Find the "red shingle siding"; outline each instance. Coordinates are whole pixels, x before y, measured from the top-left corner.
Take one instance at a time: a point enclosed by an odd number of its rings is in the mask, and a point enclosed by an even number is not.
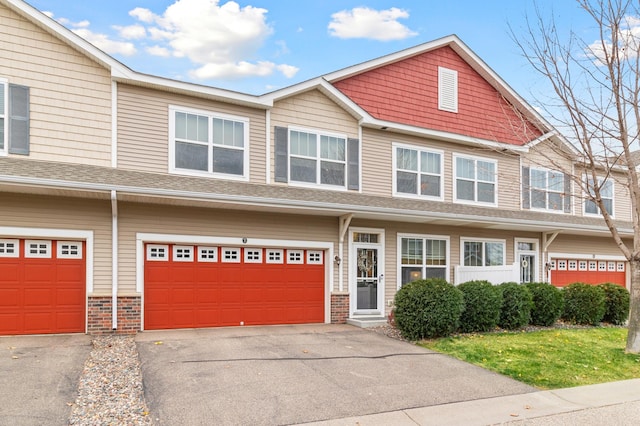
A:
[[[460,56],[447,46],[360,74],[334,83],[334,86],[374,117],[378,119],[510,144],[521,145],[541,135],[530,123],[526,123],[527,131],[522,130],[525,126],[522,120],[496,90],[464,61]],[[438,110],[438,66],[458,71],[458,113]]]

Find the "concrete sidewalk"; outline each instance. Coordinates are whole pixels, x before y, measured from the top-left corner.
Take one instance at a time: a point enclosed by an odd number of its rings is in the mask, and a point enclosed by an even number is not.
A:
[[[329,426],[380,426],[393,425],[397,426],[436,425],[482,425],[505,424],[534,426],[559,425],[637,425],[640,417],[640,379],[631,380],[547,391],[535,392],[418,408],[408,409],[363,416],[353,417],[327,421],[308,423],[304,425]]]

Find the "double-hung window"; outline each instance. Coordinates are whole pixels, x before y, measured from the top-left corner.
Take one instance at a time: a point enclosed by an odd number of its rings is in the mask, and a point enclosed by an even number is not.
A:
[[[505,242],[502,240],[482,240],[462,239],[462,264],[465,266],[500,266],[505,265]]]
[[[557,211],[561,212],[565,210],[564,202],[565,198],[564,190],[565,182],[565,177],[563,173],[550,170],[531,168],[530,173],[531,208]]]
[[[346,184],[346,137],[301,129],[289,129],[289,153],[290,181],[294,182],[324,185],[345,188]]]
[[[8,124],[7,114],[8,112],[8,91],[7,82],[1,79],[0,80],[0,155],[7,154]]]
[[[248,179],[248,134],[249,120],[245,118],[172,107],[170,107],[170,151],[171,171],[181,173]]]
[[[399,258],[401,280],[400,284],[404,285],[408,283],[419,279],[436,278],[448,279],[449,240],[447,237],[429,236],[399,235]]]
[[[613,202],[614,197],[613,182],[611,179],[604,180],[599,178],[596,184],[600,186],[600,195],[606,210],[613,216],[614,209]],[[601,214],[601,210],[593,199],[585,198],[584,210],[585,214],[597,215]],[[595,198],[594,182],[592,178],[586,178],[586,186],[591,197]]]
[[[395,184],[394,188],[397,195],[413,195],[437,199],[441,200],[443,196],[443,189],[442,168],[443,156],[441,152],[410,147],[402,146],[394,146]]]
[[[9,83],[6,79],[0,78],[0,155],[17,154],[28,155],[30,151],[30,94],[29,87]]]
[[[497,205],[496,194],[496,171],[497,165],[495,161],[461,156],[454,156],[455,168],[455,201],[462,202],[469,202],[493,205]]]

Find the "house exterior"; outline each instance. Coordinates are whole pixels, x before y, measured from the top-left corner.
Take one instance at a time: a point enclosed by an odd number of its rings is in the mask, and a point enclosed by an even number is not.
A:
[[[573,281],[629,283],[628,269],[595,206],[584,200],[570,179],[550,165],[548,153],[573,152],[570,145],[456,36],[449,36],[260,96],[254,96],[147,75],[131,70],[20,0],[0,0],[0,307],[0,334],[135,332],[156,329],[300,323],[333,323],[375,324],[387,318],[396,292],[404,284],[420,277],[442,277],[454,283],[483,278],[495,283],[545,281],[561,286]],[[632,236],[630,202],[622,180],[610,179],[607,201],[626,238]]]

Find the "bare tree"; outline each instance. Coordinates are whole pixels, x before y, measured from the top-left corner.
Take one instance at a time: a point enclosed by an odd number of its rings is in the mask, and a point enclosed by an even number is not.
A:
[[[631,275],[631,301],[626,351],[640,354],[640,189],[638,185],[638,155],[640,120],[640,3],[636,0],[576,0],[578,7],[589,16],[599,34],[596,41],[586,41],[581,35],[571,31],[565,34],[560,34],[554,18],[547,19],[537,7],[534,19],[529,19],[523,33],[510,29],[512,37],[531,65],[550,86],[547,100],[538,103],[554,126],[579,152],[573,156],[572,179],[578,187],[600,212],[615,242],[629,263]],[[623,183],[628,189],[632,211],[633,239],[626,244],[619,223],[615,221],[606,201],[612,178]]]

